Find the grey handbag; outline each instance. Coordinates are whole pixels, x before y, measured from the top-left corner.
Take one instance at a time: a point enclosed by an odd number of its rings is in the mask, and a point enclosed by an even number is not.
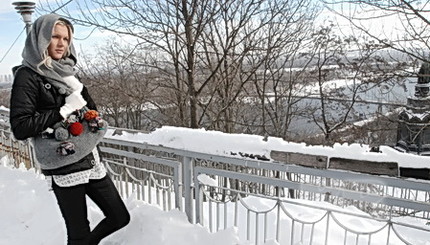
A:
[[[47,170],[57,169],[77,162],[89,154],[103,138],[107,130],[107,123],[105,122],[105,126],[96,130],[90,130],[89,124],[86,120],[82,120],[83,132],[78,136],[70,136],[66,141],[59,141],[53,137],[45,137],[41,135],[32,138],[32,143],[34,150],[35,157],[41,168]],[[57,149],[65,142],[73,143],[74,147],[74,154],[64,155],[57,153]]]

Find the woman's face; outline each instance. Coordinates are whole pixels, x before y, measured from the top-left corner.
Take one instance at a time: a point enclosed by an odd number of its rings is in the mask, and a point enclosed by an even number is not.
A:
[[[67,52],[70,40],[69,35],[68,27],[64,25],[56,24],[54,27],[54,29],[51,37],[51,41],[48,47],[48,53],[51,58],[55,60],[59,60],[59,59],[63,58],[64,54]]]

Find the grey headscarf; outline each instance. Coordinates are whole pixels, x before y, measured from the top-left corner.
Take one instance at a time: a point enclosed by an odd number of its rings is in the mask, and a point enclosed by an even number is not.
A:
[[[40,65],[44,58],[43,54],[47,49],[50,43],[53,30],[56,21],[60,20],[70,25],[73,33],[73,26],[69,21],[55,14],[48,14],[39,17],[33,24],[30,32],[27,37],[22,55],[23,59],[23,65],[28,67],[37,73],[47,78],[52,85],[57,88],[60,93],[67,95],[74,91],[63,82],[63,77],[69,76],[73,76],[77,73],[74,67],[77,62],[75,50],[72,41],[69,45],[70,55],[59,60],[52,60],[52,68],[46,67],[45,64]]]

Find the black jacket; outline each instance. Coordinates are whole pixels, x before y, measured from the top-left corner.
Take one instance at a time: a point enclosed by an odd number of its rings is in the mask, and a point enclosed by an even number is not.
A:
[[[29,68],[24,66],[21,66],[14,69],[14,79],[11,96],[10,107],[10,122],[12,131],[16,139],[21,140],[36,136],[48,128],[53,126],[54,124],[63,120],[63,118],[60,113],[60,109],[65,103],[65,95],[60,94],[55,87],[50,84],[48,79],[40,75]],[[43,173],[48,175],[59,174],[66,174],[90,168],[92,167],[87,163],[94,159],[91,153],[89,155],[77,163],[55,170],[46,171],[42,170]],[[86,87],[84,87],[82,93],[83,98],[87,101],[87,108],[97,110],[95,103],[90,96]],[[78,167],[79,163],[83,166]]]

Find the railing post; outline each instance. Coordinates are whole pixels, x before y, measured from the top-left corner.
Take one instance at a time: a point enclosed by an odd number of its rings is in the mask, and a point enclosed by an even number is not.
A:
[[[192,164],[193,166],[193,159],[190,157],[184,157],[183,160],[183,176],[184,190],[185,208],[185,212],[187,216],[190,223],[194,223],[193,220],[193,201],[192,188],[192,184],[193,172],[192,174],[193,169]]]
[[[29,139],[26,140],[26,145],[28,153],[30,165],[30,168],[34,168],[37,172],[38,170],[37,166],[38,167],[35,163],[34,153],[33,152],[33,148],[31,144],[31,140]]]
[[[195,175],[193,178],[194,184],[195,202],[195,223],[203,225],[203,223],[202,216],[203,218],[202,211],[202,206],[201,206],[203,198],[203,193],[201,192],[201,188],[200,183],[198,180],[198,176],[195,174],[199,174],[195,172],[196,171],[194,168],[194,172],[193,175]]]
[[[183,194],[183,185],[182,187],[183,176],[182,178],[183,170],[182,172],[183,167],[180,163],[177,168],[174,168],[174,178],[173,176],[174,181],[173,186],[174,184],[175,202],[175,207],[179,209],[182,212],[184,212],[184,206],[182,202]]]
[[[2,129],[0,129],[0,158],[4,156],[5,154],[6,156],[6,152],[5,137],[4,130]]]
[[[14,143],[12,137],[12,133],[10,133],[9,136],[9,141],[10,151],[9,155],[11,159],[13,159],[14,166],[17,168],[19,168],[19,163],[17,163],[17,161],[15,157],[14,150]]]

